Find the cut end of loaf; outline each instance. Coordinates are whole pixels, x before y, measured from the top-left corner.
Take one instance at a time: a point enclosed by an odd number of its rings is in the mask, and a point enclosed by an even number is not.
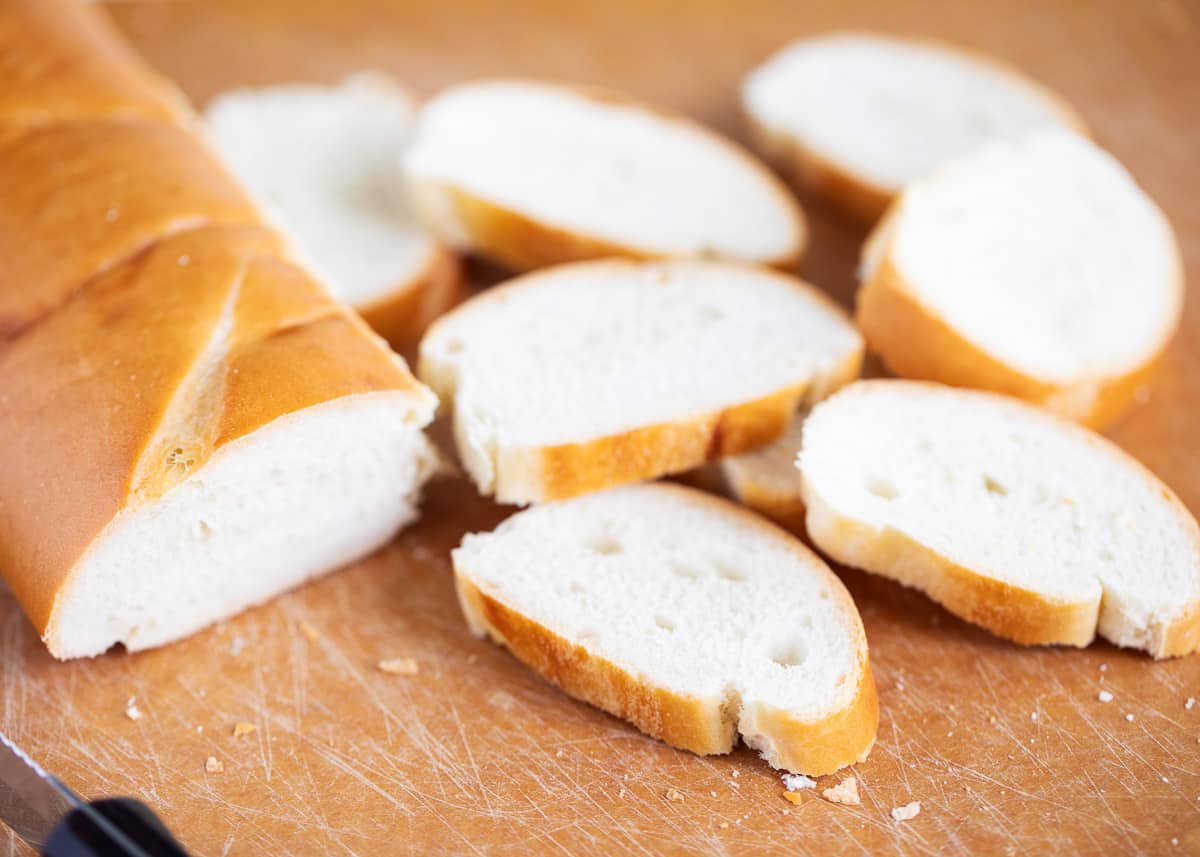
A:
[[[436,467],[436,456],[421,428],[431,415],[405,394],[375,393],[344,398],[282,417],[244,438],[225,445],[196,473],[150,504],[127,510],[116,517],[81,559],[56,599],[44,639],[53,655],[61,659],[95,656],[120,643],[133,652],[174,641],[373,551],[418,516],[420,488]]]
[[[492,533],[468,536],[452,554],[460,602],[471,629],[506,646],[521,660],[568,693],[634,723],[638,728],[675,746],[703,754],[729,752],[740,734],[773,766],[818,776],[864,759],[874,740],[879,713],[861,624],[848,594],[825,565],[791,536],[732,504],[680,486],[658,484],[614,490],[522,511]]]

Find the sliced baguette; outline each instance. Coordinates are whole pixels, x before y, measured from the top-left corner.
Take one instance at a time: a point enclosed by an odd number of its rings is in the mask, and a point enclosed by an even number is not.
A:
[[[767,270],[712,262],[641,262],[612,260],[571,264],[525,276],[473,298],[435,322],[421,342],[418,373],[453,409],[454,432],[460,458],[481,491],[509,504],[555,499],[689,469],[706,461],[768,443],[784,431],[800,403],[820,398],[857,373],[862,353],[861,338],[839,309],[820,293],[792,277]]]
[[[1179,323],[1184,293],[1180,252],[1168,220],[1115,159],[1084,138],[1064,130],[1042,131],[1022,140],[992,143],[911,183],[863,251],[863,284],[857,299],[857,320],[870,346],[897,375],[1013,394],[1092,426],[1104,425],[1129,405],[1146,382]]]
[[[803,214],[785,187],[744,149],[693,121],[656,110],[613,94],[542,83],[498,80],[456,85],[433,98],[421,110],[414,141],[404,160],[411,194],[426,224],[456,249],[477,253],[519,272],[558,263],[618,255],[640,258],[711,257],[789,267],[798,261],[807,238]]]
[[[1067,126],[1085,132],[1083,119],[1058,96],[1016,70],[993,59],[934,42],[856,33],[838,33],[802,40],[787,46],[750,74],[742,87],[742,103],[758,147],[799,183],[827,196],[833,202],[869,221],[878,218],[905,184],[948,158],[968,152],[989,139],[1009,137],[1043,126]]]
[[[801,409],[782,436],[771,443],[748,452],[723,458],[719,463],[724,488],[739,502],[764,515],[792,532],[803,533],[805,509],[802,496],[802,480],[796,464],[801,445],[803,423],[806,415],[806,409]]]
[[[627,720],[648,734],[698,754],[729,753],[739,735],[774,767],[811,775],[823,775],[867,758],[875,737],[879,712],[861,619],[846,589],[819,558],[788,534],[727,502],[681,486],[658,484],[622,488],[526,510],[505,521],[494,533],[468,535],[452,555],[460,603],[474,634],[489,636],[566,692]]]
[[[1144,649],[1156,657],[1182,655],[1200,648],[1200,531],[1194,518],[1162,482],[1122,450],[1090,431],[1012,398],[912,381],[890,380],[857,382],[814,408],[805,424],[800,462],[809,537],[829,557],[920,589],[953,612],[1001,636],[1025,644],[1089,645],[1097,633],[1117,645]]]
[[[400,157],[411,133],[415,107],[410,97],[387,78],[376,74],[361,74],[333,87],[295,84],[229,92],[212,101],[205,113],[209,134],[228,166],[291,240],[298,255],[329,284],[335,295],[357,310],[372,327],[398,348],[414,344],[427,324],[457,301],[460,267],[446,248],[414,221],[401,188]]]

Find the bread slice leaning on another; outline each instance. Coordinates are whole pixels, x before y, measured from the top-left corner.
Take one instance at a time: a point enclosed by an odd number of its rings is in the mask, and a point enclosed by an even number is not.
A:
[[[908,181],[927,172],[947,158],[961,155],[992,139],[1016,137],[1034,128],[1064,126],[1086,133],[1084,122],[1063,99],[1009,65],[962,49],[932,41],[851,32],[829,34],[795,42],[777,53],[745,78],[741,99],[758,149],[797,181],[864,219],[876,220]]]
[[[821,293],[792,277],[763,269],[711,262],[641,262],[610,260],[561,266],[525,276],[476,296],[434,323],[422,341],[418,373],[453,410],[453,427],[459,457],[481,491],[509,504],[558,499],[679,471],[773,441],[785,430],[800,404],[821,398],[859,373],[862,340],[839,308]]]
[[[1183,296],[1183,269],[1179,248],[1167,218],[1113,157],[1082,137],[1062,130],[1039,132],[1021,140],[992,143],[911,183],[864,248],[856,318],[870,346],[896,375],[996,391],[1023,398],[1093,427],[1107,424],[1139,395],[1180,322]]]
[[[1104,438],[1068,421],[1008,397],[912,381],[884,380],[854,383],[814,408],[804,426],[800,464],[810,539],[829,557],[920,589],[958,615],[1001,636],[1025,644],[1089,645],[1097,634],[1118,645],[1142,649],[1159,658],[1190,653],[1200,648],[1200,526],[1176,496],[1146,468]]]
[[[517,658],[572,695],[629,721],[648,734],[698,754],[729,753],[740,736],[774,767],[819,776],[865,759],[875,740],[879,710],[861,621],[848,592],[822,561],[792,536],[726,501],[680,486],[656,484],[621,488],[528,509],[508,519],[492,533],[467,535],[452,555],[459,600],[472,630],[509,648]]]
[[[721,459],[718,464],[725,490],[739,502],[769,518],[794,533],[803,533],[805,510],[802,494],[802,480],[795,463],[800,450],[804,419],[807,415],[807,409],[801,409],[782,436],[771,443],[751,451]]]
[[[690,257],[717,258],[791,268],[803,253],[807,233],[803,214],[785,186],[747,151],[696,122],[608,92],[528,81],[492,80],[456,85],[433,97],[420,111],[414,141],[404,159],[411,197],[425,224],[455,249],[482,255],[512,270],[523,271],[554,264],[611,256],[642,258]]]
[[[205,117],[209,135],[228,166],[293,243],[296,252],[321,276],[337,297],[351,305],[377,331],[398,348],[414,345],[428,323],[458,301],[460,285],[459,265],[453,255],[414,220],[402,188],[400,161],[413,129],[415,106],[409,95],[381,74],[359,74],[336,86],[291,84],[223,93],[207,106]]]

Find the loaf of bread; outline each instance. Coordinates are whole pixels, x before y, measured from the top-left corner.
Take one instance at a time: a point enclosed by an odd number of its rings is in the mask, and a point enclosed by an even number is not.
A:
[[[459,294],[459,266],[454,256],[412,219],[402,187],[400,158],[412,132],[415,106],[410,96],[383,75],[363,73],[335,86],[293,84],[224,93],[207,106],[205,116],[208,133],[228,166],[293,243],[298,253],[338,298],[352,307],[397,349],[414,346],[428,323],[455,303]]]
[[[1034,128],[1066,126],[1084,131],[1083,121],[1063,99],[1018,71],[995,60],[935,42],[861,33],[834,33],[797,41],[780,51],[748,76],[742,90],[742,103],[759,149],[802,185],[826,196],[831,202],[869,221],[878,218],[905,184],[950,157],[961,155],[992,139],[1017,137]]]
[[[132,651],[172,641],[374,549],[417,514],[416,499],[434,459],[423,431],[436,401],[388,348],[302,268],[196,134],[194,118],[172,87],[146,70],[86,5],[56,0],[9,0],[0,6],[0,315],[0,572],[53,654],[61,658],[96,655],[119,643]]]
[[[809,536],[824,553],[840,562],[886,576],[923,591],[955,613],[1017,643],[1087,645],[1098,634],[1116,644],[1142,649],[1157,657],[1187,654],[1200,648],[1200,526],[1174,494],[1150,472],[1116,446],[1084,428],[1012,398],[914,381],[883,380],[856,382],[815,407],[804,425],[800,465]]]
[[[842,311],[823,294],[793,277],[765,269],[716,262],[603,260],[559,266],[523,276],[471,299],[434,323],[420,344],[419,374],[452,408],[458,455],[481,491],[509,504],[561,498],[677,472],[772,441],[784,431],[801,403],[818,400],[858,375],[863,342]]]
[[[404,160],[411,196],[426,225],[456,249],[478,254],[516,271],[608,256],[714,258],[792,268],[808,240],[804,216],[786,187],[748,152],[700,124],[610,93],[527,81],[491,80],[453,86],[428,101],[420,111],[413,143]]]
[[[864,248],[856,318],[870,346],[896,375],[995,391],[1021,397],[1094,427],[1109,422],[1139,396],[1181,320],[1184,269],[1175,236],[1164,214],[1111,155],[1080,135],[1056,128],[1013,141],[997,141],[946,163],[909,184]]]
[[[727,753],[740,737],[774,767],[818,776],[865,759],[875,741],[878,709],[863,626],[850,596],[825,563],[792,536],[728,502],[682,486],[656,484],[621,488],[524,510],[490,533],[469,535],[452,554],[459,599],[472,630],[509,648],[518,658],[569,693],[628,720],[647,733],[696,754]]]

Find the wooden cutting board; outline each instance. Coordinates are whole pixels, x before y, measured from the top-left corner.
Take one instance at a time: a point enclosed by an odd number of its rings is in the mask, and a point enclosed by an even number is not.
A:
[[[454,600],[447,554],[465,531],[491,527],[505,515],[458,481],[431,489],[424,520],[375,557],[166,650],[69,664],[53,663],[7,593],[0,589],[0,727],[86,796],[136,793],[152,803],[196,854],[572,853],[983,853],[1200,854],[1200,702],[1199,655],[1163,663],[1101,644],[1084,651],[1017,648],[959,621],[911,591],[852,571],[843,575],[866,621],[882,710],[878,745],[857,769],[862,806],[835,806],[808,792],[798,806],[784,801],[779,777],[748,751],[708,759],[677,752],[552,689],[499,650],[468,636]],[[1200,10],[1191,2],[935,2],[610,2],[579,6],[546,0],[392,3],[357,0],[128,2],[108,7],[138,48],[200,102],[228,86],[298,79],[333,80],[362,67],[384,68],[423,93],[455,80],[486,74],[535,74],[614,86],[685,111],[738,135],[735,86],[746,70],[792,36],[834,28],[865,27],[942,37],[1010,59],[1064,93],[1166,210],[1180,234],[1190,281],[1200,284]],[[1184,327],[1149,401],[1112,430],[1113,437],[1167,480],[1194,512],[1200,510],[1200,303],[1193,288]],[[806,275],[848,302],[861,230],[810,201],[814,238]],[[414,657],[417,675],[386,675],[378,660]],[[889,810],[917,799],[923,808],[913,821],[893,822]],[[5,830],[0,852],[29,853]],[[257,731],[234,738],[237,723],[252,723]],[[205,771],[212,756],[224,770]],[[131,697],[141,718],[127,716]]]

